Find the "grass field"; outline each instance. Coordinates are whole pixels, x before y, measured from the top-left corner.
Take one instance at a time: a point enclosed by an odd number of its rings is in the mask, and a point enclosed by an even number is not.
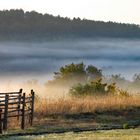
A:
[[[55,140],[71,140],[69,139],[76,140],[90,140],[94,139],[105,140],[140,140],[140,129],[137,128],[140,126],[140,100],[139,96],[96,96],[98,97],[75,98],[62,98],[51,100],[46,99],[36,100],[35,103],[34,126],[21,131],[18,126],[13,129],[16,123],[10,120],[8,125],[11,126],[6,134],[0,136],[0,139],[11,140],[30,140],[34,139],[38,140],[42,139],[51,140],[57,139]],[[17,137],[7,137],[6,139],[7,134],[18,134],[16,133],[27,134],[27,135],[34,134],[39,134],[43,133],[44,134],[49,133],[49,135],[45,135]],[[125,124],[128,125],[129,130],[110,130],[113,129],[122,129]],[[62,134],[51,134],[54,132],[65,132]],[[77,132],[77,129],[79,133],[71,133],[73,132]],[[105,129],[109,129],[106,132]],[[89,132],[84,132],[88,130]],[[138,129],[131,129],[136,128]],[[97,130],[99,131],[92,131]],[[83,132],[80,132],[82,130]]]
[[[91,113],[108,111],[117,110],[132,109],[138,107],[140,107],[140,97],[138,96],[127,96],[129,97],[123,96],[111,96],[107,95],[109,96],[91,96],[80,98],[73,98],[69,97],[52,99],[41,99],[35,102],[35,116],[37,117],[53,115],[62,114],[60,115],[69,114],[77,114],[86,112],[90,112]]]
[[[140,140],[140,129],[131,129],[127,130],[117,130],[101,131],[92,132],[90,131],[88,132],[76,133],[68,132],[70,133],[56,134],[41,135],[35,136],[25,136],[11,137],[3,138],[3,140]]]

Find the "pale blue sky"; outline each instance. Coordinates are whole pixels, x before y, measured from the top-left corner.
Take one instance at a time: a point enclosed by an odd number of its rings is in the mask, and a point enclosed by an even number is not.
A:
[[[71,18],[76,17],[86,18],[91,19],[97,20],[112,21],[129,23],[133,23],[140,24],[140,0],[0,0],[0,8],[1,10],[5,9],[22,8],[22,9],[32,11],[30,10],[35,10],[39,12],[52,14],[55,15],[60,15],[65,17],[66,16]]]

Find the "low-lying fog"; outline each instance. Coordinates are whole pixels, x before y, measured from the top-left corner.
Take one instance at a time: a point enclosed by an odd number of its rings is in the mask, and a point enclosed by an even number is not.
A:
[[[38,42],[33,42],[35,43],[27,42],[0,42],[0,72],[1,82],[12,80],[13,81],[17,81],[19,80],[24,81],[28,79],[37,79],[40,81],[46,81],[53,77],[53,72],[58,71],[59,67],[66,64],[74,62],[76,63],[80,62],[84,62],[86,65],[91,64],[103,70],[104,75],[118,74],[122,74],[127,79],[131,79],[135,73],[140,73],[140,40],[122,39],[98,39],[84,40],[77,40],[54,41]]]

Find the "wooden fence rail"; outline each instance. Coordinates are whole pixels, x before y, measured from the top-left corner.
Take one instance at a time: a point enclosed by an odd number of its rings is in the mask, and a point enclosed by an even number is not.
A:
[[[33,122],[34,106],[34,104],[35,94],[33,90],[30,91],[32,92],[28,95],[25,94],[27,93],[22,93],[22,89],[20,89],[19,92],[0,93],[0,133],[2,133],[4,129],[6,131],[8,128],[8,119],[11,118],[17,118],[17,121],[20,121],[21,127],[21,129],[24,129],[26,124],[25,121],[25,117],[28,116],[28,121],[31,126],[32,126]]]

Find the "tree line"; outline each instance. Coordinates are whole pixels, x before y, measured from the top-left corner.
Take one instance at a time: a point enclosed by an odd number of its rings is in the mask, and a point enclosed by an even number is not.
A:
[[[46,13],[47,14],[42,14],[35,11],[27,12],[21,9],[12,9],[10,10],[6,10],[0,11],[0,40],[8,40],[12,39],[21,40],[40,40],[51,39],[72,38],[86,38],[103,37],[130,38],[140,38],[140,27],[139,25],[131,24],[126,24],[111,22],[96,21],[92,20],[76,18],[71,19],[67,17],[54,16]]]

